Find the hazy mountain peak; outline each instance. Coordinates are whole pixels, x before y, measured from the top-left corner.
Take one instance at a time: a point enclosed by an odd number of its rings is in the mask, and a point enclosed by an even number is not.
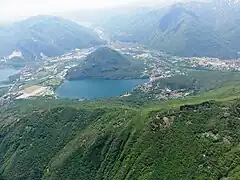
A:
[[[234,6],[240,3],[240,0],[215,0],[215,3],[219,6],[221,7],[226,5],[230,6]]]
[[[194,19],[197,18],[197,17],[194,12],[188,10],[181,4],[176,4],[172,6],[171,6],[167,14],[166,14],[161,18],[160,23],[160,28],[162,31],[166,31],[167,29],[173,25],[177,25],[181,19],[185,16],[193,17]]]
[[[6,57],[12,54],[16,50],[21,52],[23,57],[29,60],[41,58],[41,53],[47,56],[54,56],[59,55],[76,48],[84,48],[93,46],[101,44],[102,40],[91,30],[77,24],[72,21],[64,19],[60,17],[52,16],[40,15],[42,16],[35,16],[13,24],[9,27],[5,27],[0,33],[1,40],[0,45],[0,56]]]
[[[240,2],[240,0],[224,0],[230,4],[235,4]]]

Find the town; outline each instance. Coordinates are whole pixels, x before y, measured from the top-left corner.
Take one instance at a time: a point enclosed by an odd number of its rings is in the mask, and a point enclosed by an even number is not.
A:
[[[25,66],[16,74],[10,77],[8,81],[1,82],[1,97],[0,104],[8,102],[14,99],[20,99],[35,98],[44,96],[46,97],[57,98],[55,91],[61,84],[65,80],[65,76],[68,70],[82,63],[85,57],[95,50],[98,47],[93,47],[86,49],[76,49],[63,55],[55,57],[49,57],[43,56],[43,58],[30,66]],[[149,81],[146,83],[135,88],[146,93],[153,89],[160,88],[154,82],[177,75],[182,75],[187,74],[187,69],[198,69],[228,71],[240,71],[240,59],[221,60],[217,58],[199,57],[184,57],[172,56],[166,53],[148,49],[138,44],[117,42],[110,42],[109,46],[125,55],[130,56],[139,61],[143,61],[145,66],[142,76],[149,77]],[[172,90],[167,88],[162,90],[155,96],[159,99],[167,99],[182,98],[192,93],[184,90]],[[0,67],[6,67],[6,59],[0,59]],[[121,97],[128,97],[132,93],[128,93]]]

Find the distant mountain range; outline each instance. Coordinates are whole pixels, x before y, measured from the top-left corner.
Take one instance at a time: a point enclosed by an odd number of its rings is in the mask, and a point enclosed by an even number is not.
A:
[[[62,54],[70,50],[77,48],[85,48],[90,47],[94,45],[98,45],[103,43],[101,39],[91,30],[87,28],[81,26],[73,22],[59,17],[51,16],[35,16],[37,17],[32,17],[23,21],[15,23],[6,27],[0,28],[0,57],[16,58],[21,58],[27,60],[31,60],[38,59],[44,56],[54,56]]]
[[[140,8],[127,12],[115,14],[114,13],[106,20],[98,24],[102,26],[113,34],[113,39],[136,42],[142,43],[158,50],[163,50],[174,55],[185,56],[204,56],[224,58],[234,58],[239,57],[240,53],[239,38],[240,40],[240,3],[236,0],[214,0],[212,1],[204,1],[184,3],[179,3],[163,8]]]
[[[188,56],[230,58],[235,58],[240,57],[240,48],[239,44],[240,34],[240,4],[239,0],[207,0],[201,1],[174,4],[166,7],[150,7],[113,9],[104,11],[98,10],[95,14],[91,12],[83,14],[74,13],[74,21],[90,21],[102,27],[111,34],[113,40],[118,40],[130,42],[137,42],[148,46],[151,48],[164,51],[171,54],[181,56]],[[76,48],[84,48],[105,43],[91,30],[66,19],[53,16],[36,16],[8,26],[0,28],[0,57],[6,57],[10,59],[19,59],[32,60],[47,56],[54,56],[59,55]]]
[[[141,74],[142,73],[144,69],[144,65],[142,61],[138,61],[126,56],[121,54],[117,51],[107,47],[100,47],[92,53],[86,57],[84,63],[70,70],[67,74],[66,78],[70,80],[76,80],[86,78],[94,78],[117,79],[125,79],[140,78]]]

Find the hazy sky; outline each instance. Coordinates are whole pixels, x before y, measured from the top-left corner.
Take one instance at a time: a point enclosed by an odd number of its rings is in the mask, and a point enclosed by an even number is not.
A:
[[[0,21],[8,21],[14,19],[18,19],[23,17],[41,14],[47,14],[55,12],[59,12],[73,10],[81,9],[94,8],[99,8],[110,7],[128,4],[134,3],[138,3],[141,1],[145,1],[145,3],[151,1],[155,1],[159,2],[166,1],[168,0],[0,0]]]

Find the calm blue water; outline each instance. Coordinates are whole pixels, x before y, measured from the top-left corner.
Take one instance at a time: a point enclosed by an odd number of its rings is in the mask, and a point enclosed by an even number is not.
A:
[[[14,69],[10,68],[6,68],[4,69],[0,69],[0,82],[8,79],[8,77],[19,72],[19,70]]]
[[[79,99],[94,99],[99,98],[116,97],[124,94],[131,91],[138,85],[143,84],[149,80],[143,79],[123,80],[116,80],[96,79],[83,79],[85,80],[70,81],[66,81],[58,88],[56,92],[58,96],[58,97],[62,98]]]

